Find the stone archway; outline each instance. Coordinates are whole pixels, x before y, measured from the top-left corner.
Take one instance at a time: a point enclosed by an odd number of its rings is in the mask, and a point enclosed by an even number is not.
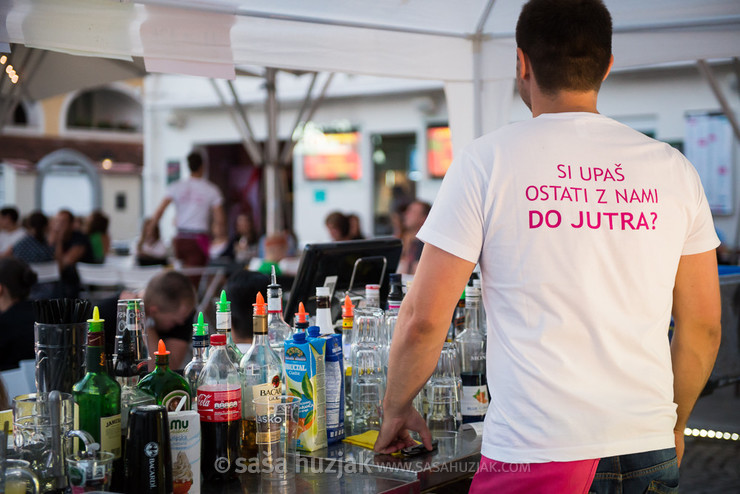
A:
[[[50,215],[62,208],[69,209],[76,214],[86,214],[95,209],[101,209],[102,203],[102,192],[100,176],[93,162],[86,155],[71,149],[61,149],[48,154],[37,163],[37,178],[35,186],[35,207]]]

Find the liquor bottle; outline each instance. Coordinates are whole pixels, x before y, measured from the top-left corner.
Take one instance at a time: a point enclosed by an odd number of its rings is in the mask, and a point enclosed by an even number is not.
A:
[[[201,471],[206,482],[228,480],[237,476],[237,460],[240,453],[239,449],[242,409],[242,393],[238,372],[231,362],[226,349],[226,334],[215,334],[210,337],[211,347],[208,359],[199,376],[197,384],[197,404],[201,427]]]
[[[137,388],[138,381],[140,380],[135,359],[135,353],[130,330],[126,327],[124,328],[116,360],[114,372],[116,381],[118,382],[121,388],[121,424],[122,448],[125,448],[125,439],[128,426],[129,413],[134,407],[143,405],[156,404],[154,397],[143,391]],[[125,459],[125,450],[121,454]]]
[[[345,423],[352,423],[352,408],[351,385],[352,379],[351,352],[353,332],[353,321],[354,309],[349,295],[345,295],[344,303],[342,307],[342,337],[345,375]]]
[[[364,307],[371,308],[380,308],[380,285],[374,284],[367,284],[365,287],[365,294]]]
[[[275,266],[272,266],[271,284],[267,286],[268,320],[268,337],[272,348],[280,357],[284,362],[284,342],[292,336],[292,332],[291,327],[287,324],[283,318],[282,307],[282,290],[280,285],[276,281]]]
[[[389,276],[390,287],[388,297],[388,309],[391,310],[396,309],[396,310],[400,309],[400,306],[404,297],[402,282],[402,275],[399,273],[391,273]]]
[[[185,402],[180,410],[190,410],[191,404],[190,398],[191,394],[190,387],[186,379],[169,368],[169,356],[170,352],[166,350],[164,342],[160,339],[158,345],[158,351],[154,352],[155,358],[155,369],[140,380],[138,384],[138,388],[154,396],[158,405],[163,405],[169,412],[177,409],[180,402],[184,397]]]
[[[257,456],[256,429],[256,415],[253,400],[258,397],[271,395],[278,396],[282,393],[283,365],[280,358],[270,345],[267,330],[267,311],[263,296],[258,292],[253,312],[253,342],[251,347],[243,357],[240,364],[240,370],[243,393],[242,422],[242,448],[241,457],[250,458]]]
[[[197,323],[193,325],[193,333],[192,346],[193,356],[191,360],[185,368],[183,374],[190,387],[191,393],[192,410],[197,410],[197,385],[199,376],[206,363],[206,359],[205,355],[208,348],[209,337],[208,324],[204,322],[203,312],[199,312]]]
[[[316,302],[317,306],[316,313],[316,325],[320,327],[321,335],[329,335],[334,334],[334,331],[331,312],[331,308],[330,291],[328,287],[316,287]]]
[[[234,342],[231,335],[232,326],[231,309],[231,302],[227,300],[225,290],[221,290],[220,298],[216,305],[216,329],[217,333],[226,335],[227,340],[226,347],[227,354],[234,365],[238,367],[243,355]],[[210,351],[209,349],[206,353]]]
[[[455,340],[461,365],[462,397],[461,409],[463,423],[478,422],[484,420],[489,401],[486,377],[486,349],[485,340],[479,329],[479,297],[475,288],[470,286],[466,288],[466,327]]]
[[[453,332],[452,339],[456,338],[465,328],[466,319],[465,316],[466,298],[465,291],[463,291],[457,304],[452,318]]]
[[[145,332],[146,318],[143,299],[123,299],[118,301],[117,314],[116,355],[120,352],[123,345],[122,341],[124,328],[128,328],[130,334],[133,359],[135,365],[136,373],[139,378],[145,376],[148,372],[149,353],[146,344]]]
[[[95,306],[92,319],[88,320],[88,330],[86,356],[86,373],[82,379],[73,386],[72,393],[74,401],[78,408],[76,412],[79,420],[79,429],[89,433],[100,446],[101,450],[110,452],[114,454],[114,482],[117,488],[121,486],[123,478],[123,461],[121,445],[121,388],[117,381],[107,373],[106,364],[103,320],[99,316],[99,308]]]
[[[299,312],[295,314],[294,322],[295,324],[293,332],[294,334],[300,332],[305,332],[309,326],[309,313],[305,309],[303,302],[299,302]]]
[[[473,285],[477,290],[480,302],[479,305],[479,328],[485,340],[487,336],[487,323],[485,310],[484,305],[482,299],[482,282],[480,278],[476,278],[472,280]]]

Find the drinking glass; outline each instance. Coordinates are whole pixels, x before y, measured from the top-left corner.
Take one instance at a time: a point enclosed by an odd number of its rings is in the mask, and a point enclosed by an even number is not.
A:
[[[13,400],[13,419],[16,454],[28,462],[39,479],[41,492],[65,488],[67,484],[66,471],[64,458],[71,453],[72,440],[65,440],[66,433],[73,429],[74,415],[74,403],[71,394],[53,391],[49,393],[41,393],[19,396]]]
[[[9,494],[33,493],[34,494],[40,492],[38,479],[31,469],[29,463],[23,460],[6,458],[0,467],[0,491]]]
[[[256,442],[258,446],[258,458],[261,471],[261,478],[270,482],[275,482],[281,484],[288,484],[294,480],[296,467],[296,440],[298,436],[300,398],[293,396],[279,396],[275,397],[265,396],[253,400],[256,414]]]
[[[96,451],[92,452],[82,452],[72,455],[67,456],[66,459],[69,475],[69,481],[72,494],[80,494],[85,492],[106,491],[109,489],[112,476],[114,455],[113,453],[102,451]]]

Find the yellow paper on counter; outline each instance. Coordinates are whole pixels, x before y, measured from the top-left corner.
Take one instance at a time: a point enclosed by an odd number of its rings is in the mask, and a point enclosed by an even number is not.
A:
[[[365,448],[369,449],[373,449],[379,435],[379,431],[375,430],[370,430],[361,434],[350,436],[343,439],[343,442],[359,446]],[[400,451],[392,454],[395,456],[401,456]],[[417,444],[420,444],[419,440],[414,442]]]

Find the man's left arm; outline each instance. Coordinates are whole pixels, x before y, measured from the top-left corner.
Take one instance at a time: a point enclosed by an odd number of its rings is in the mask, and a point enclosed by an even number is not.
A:
[[[431,450],[431,436],[422,416],[412,407],[412,400],[422,388],[435,368],[450,324],[454,308],[474,268],[475,264],[428,244],[424,248],[414,280],[401,306],[390,351],[386,392],[383,404],[383,422],[374,450],[379,453],[391,453],[414,444],[407,431],[412,430],[419,432],[426,447]]]

